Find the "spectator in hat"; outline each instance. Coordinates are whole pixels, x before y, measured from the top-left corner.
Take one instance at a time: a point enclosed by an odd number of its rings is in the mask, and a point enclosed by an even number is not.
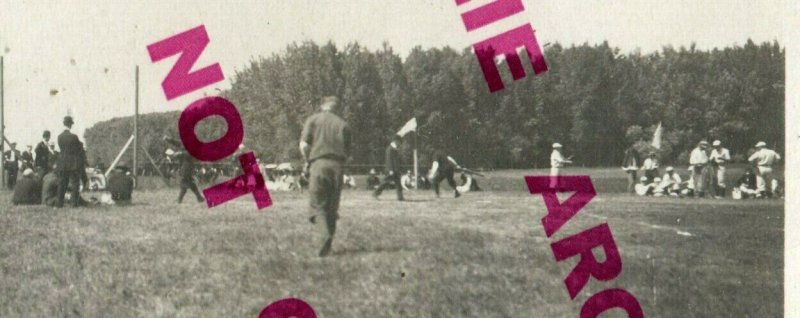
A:
[[[550,188],[556,188],[558,184],[558,179],[560,175],[561,168],[565,167],[568,164],[572,164],[571,158],[565,158],[562,153],[562,145],[559,143],[555,143],[551,146],[553,150],[550,157],[551,166],[550,177]]]
[[[714,173],[716,177],[716,193],[713,194],[717,197],[724,197],[726,190],[725,177],[726,179],[726,165],[731,159],[729,150],[721,146],[721,142],[719,140],[715,140],[712,144],[713,148],[710,153],[709,160]]]
[[[635,193],[640,196],[642,196],[653,195],[654,185],[654,184],[649,182],[646,176],[642,176],[639,183],[635,185]]]
[[[26,149],[26,150],[22,152],[20,156],[21,160],[21,169],[25,170],[23,169],[33,168],[33,163],[32,146],[27,144]]]
[[[781,158],[776,152],[766,147],[766,143],[760,140],[755,146],[757,151],[749,157],[748,161],[756,165],[758,170],[757,179],[757,186],[759,193],[763,196],[771,197],[772,195],[771,187],[773,178],[773,167],[779,162]]]
[[[657,197],[659,197],[663,196],[669,193],[666,193],[666,189],[662,186],[662,179],[659,177],[655,177],[652,183],[653,185],[653,195]]]
[[[704,197],[706,189],[705,183],[708,177],[708,165],[709,159],[707,151],[708,146],[708,142],[704,140],[701,140],[696,148],[691,151],[689,163],[692,170],[691,173],[694,184],[694,191],[697,197]]]
[[[49,172],[50,166],[50,158],[52,154],[49,144],[51,135],[50,131],[44,130],[42,137],[43,139],[36,146],[34,150],[34,164],[35,170],[44,176]]]
[[[7,173],[6,185],[8,189],[14,189],[18,176],[19,167],[20,161],[20,152],[16,148],[16,142],[10,142],[10,149],[4,152],[3,161],[4,159],[4,167]]]
[[[671,195],[676,196],[680,196],[683,181],[679,174],[675,172],[673,166],[669,166],[665,168],[665,173],[662,178],[661,185],[665,190],[665,193]]]
[[[79,206],[81,202],[79,193],[80,183],[84,173],[81,169],[84,167],[85,155],[82,144],[78,137],[70,131],[74,123],[72,116],[65,116],[63,122],[65,130],[59,135],[57,140],[60,151],[58,166],[59,170],[59,188],[58,201],[56,207],[63,208],[65,195],[68,189],[70,190],[70,200],[73,207]]]
[[[659,174],[659,162],[655,152],[651,151],[648,156],[644,161],[641,169],[644,171],[644,175],[648,178],[648,182],[654,182],[655,178],[657,178]]]
[[[19,181],[14,189],[12,200],[13,205],[37,205],[41,203],[41,196],[42,186],[32,169],[28,168],[23,171],[23,176]]]

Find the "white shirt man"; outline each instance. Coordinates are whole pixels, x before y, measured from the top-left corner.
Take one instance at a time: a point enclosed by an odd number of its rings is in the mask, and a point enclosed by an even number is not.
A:
[[[761,141],[756,144],[757,151],[748,158],[748,161],[757,165],[758,169],[757,180],[757,188],[760,193],[771,193],[771,191],[767,191],[767,185],[772,185],[773,175],[773,167],[781,158],[775,151],[766,148],[766,143]]]
[[[689,164],[693,166],[703,166],[707,164],[709,160],[708,154],[706,153],[705,149],[703,142],[700,143],[702,144],[693,149],[690,155]]]
[[[561,154],[562,145],[558,143],[554,143],[552,146],[553,150],[550,157],[551,165],[550,184],[550,188],[556,188],[558,181],[558,177],[560,174],[560,168],[564,167],[567,164],[571,164],[571,161],[563,157],[562,152]]]
[[[657,159],[652,157],[649,157],[644,160],[642,167],[642,170],[649,170],[658,169],[659,165]]]
[[[709,160],[712,162],[716,163],[716,171],[718,188],[721,192],[717,195],[723,195],[726,188],[725,181],[726,164],[731,160],[730,154],[728,149],[722,147],[720,140],[715,140],[712,144],[713,148],[710,155]]]
[[[689,162],[692,170],[692,177],[694,185],[694,190],[699,197],[703,197],[705,192],[705,181],[708,173],[706,167],[709,161],[708,155],[706,151],[708,145],[707,141],[703,140],[698,145],[691,153]]]
[[[680,193],[681,187],[683,181],[679,174],[674,172],[674,168],[670,166],[666,168],[666,172],[663,176],[661,180],[661,184],[658,186],[664,189],[670,194],[674,194],[676,195]]]

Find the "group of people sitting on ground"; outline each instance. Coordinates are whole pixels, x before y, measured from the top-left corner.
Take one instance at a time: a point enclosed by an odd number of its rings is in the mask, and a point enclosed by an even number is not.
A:
[[[655,152],[651,152],[644,161],[641,168],[644,172],[638,183],[633,184],[637,169],[637,158],[632,147],[626,151],[622,169],[628,174],[629,184],[629,190],[641,196],[706,197],[723,198],[728,190],[726,182],[726,167],[731,158],[728,149],[721,147],[721,141],[717,140],[712,143],[713,148],[709,152],[708,142],[704,141],[699,142],[697,147],[691,152],[689,160],[689,179],[685,182],[675,171],[673,167],[666,167],[666,173],[662,177],[658,176],[658,160]],[[732,199],[778,197],[782,196],[783,191],[779,180],[773,177],[773,168],[781,158],[775,151],[766,148],[765,142],[757,142],[756,150],[747,160],[756,168],[747,168],[742,176],[730,188]]]
[[[59,208],[67,201],[74,207],[97,203],[117,204],[130,202],[134,179],[125,167],[118,167],[113,171],[108,171],[108,178],[98,169],[88,168],[84,146],[77,136],[70,131],[74,123],[72,116],[65,116],[63,120],[64,129],[57,139],[59,152],[55,150],[50,139],[51,135],[50,131],[43,131],[42,140],[37,146],[35,152],[31,146],[23,155],[16,151],[14,143],[9,143],[10,150],[3,152],[3,161],[8,177],[7,187],[13,190],[12,205],[35,205],[42,204]],[[79,195],[82,190],[101,190],[108,189],[107,193],[101,193],[100,198],[92,197],[88,202]],[[16,168],[21,168],[22,178],[16,178]]]
[[[65,200],[72,200],[73,193],[79,193],[83,191],[97,191],[87,200],[83,198],[79,194],[75,199],[80,207],[93,204],[105,204],[126,205],[131,203],[134,180],[126,166],[118,166],[110,171],[107,178],[102,174],[98,172],[92,177],[82,179],[79,185],[79,191],[72,191],[70,184],[65,194]],[[39,174],[29,168],[25,169],[21,178],[17,182],[12,197],[12,205],[44,205],[54,207],[58,206],[59,180],[57,165],[54,165],[52,170],[46,172],[42,170]],[[45,172],[43,176],[41,172]]]

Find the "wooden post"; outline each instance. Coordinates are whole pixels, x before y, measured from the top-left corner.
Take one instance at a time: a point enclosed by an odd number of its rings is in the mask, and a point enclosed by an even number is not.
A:
[[[133,166],[132,168],[134,179],[136,179],[138,175],[138,155],[137,151],[139,147],[138,140],[138,125],[139,103],[139,68],[137,64],[135,71],[135,112],[133,120],[134,122],[134,129],[133,136],[134,134],[133,155]]]
[[[3,58],[4,57],[0,56],[0,149],[5,149],[2,146],[2,140],[5,140],[4,131],[4,69]],[[0,188],[5,186],[6,183],[5,176],[4,157],[5,153],[3,150],[0,154]]]
[[[414,136],[413,160],[413,164],[414,174],[415,181],[413,187],[415,190],[418,189],[419,182],[418,165],[418,161],[417,140],[417,131],[416,128],[413,132]]]

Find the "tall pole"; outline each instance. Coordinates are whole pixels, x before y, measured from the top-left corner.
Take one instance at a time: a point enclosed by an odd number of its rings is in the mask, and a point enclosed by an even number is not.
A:
[[[413,130],[414,136],[414,146],[413,153],[414,173],[415,179],[417,180],[414,185],[415,190],[418,186],[419,182],[418,183],[419,178],[418,169],[418,162],[417,141],[417,129]]]
[[[138,125],[139,103],[139,68],[137,64],[135,71],[135,112],[133,120],[134,124],[134,128],[133,160],[133,165],[132,169],[135,180],[138,175],[137,173],[138,167],[138,158],[137,154],[138,148]]]
[[[5,140],[4,131],[4,69],[3,58],[4,57],[0,56],[0,149],[3,149],[3,140]],[[5,186],[5,169],[3,165],[4,163],[4,150],[0,155],[0,173],[0,187]]]

